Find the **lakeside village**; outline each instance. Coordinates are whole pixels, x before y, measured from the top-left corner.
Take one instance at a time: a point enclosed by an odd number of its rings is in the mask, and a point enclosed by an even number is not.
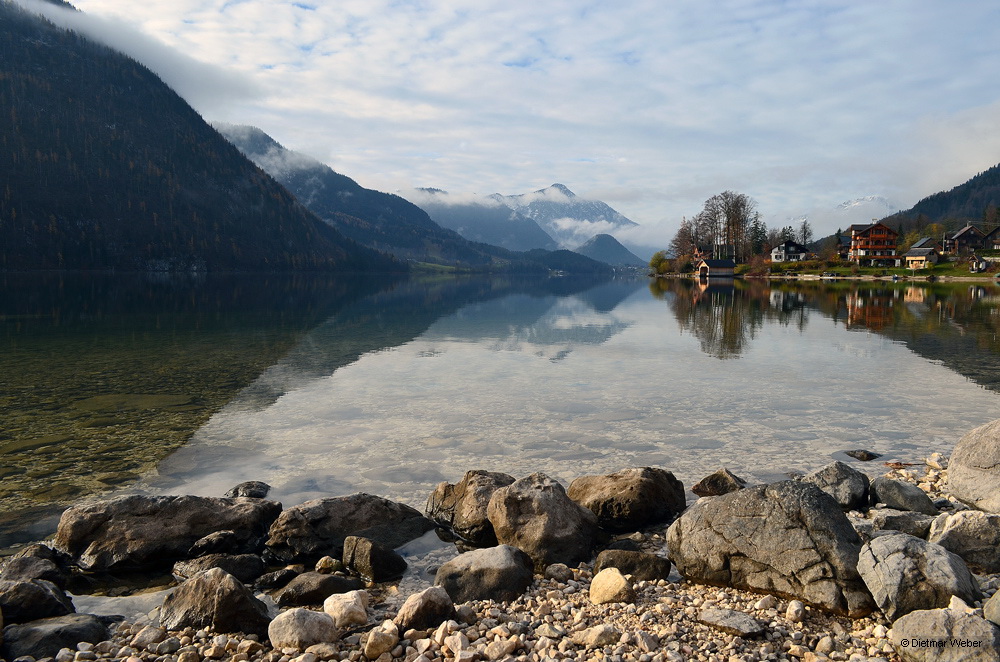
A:
[[[651,276],[692,275],[704,278],[763,277],[810,278],[918,278],[932,280],[939,278],[1000,276],[1000,225],[986,232],[971,223],[954,232],[941,234],[941,241],[925,236],[901,243],[900,233],[883,222],[876,221],[870,224],[851,225],[845,233],[837,232],[820,252],[792,239],[787,239],[772,248],[767,255],[756,255],[740,263],[735,243],[720,243],[707,246],[690,245],[690,255],[679,255],[671,260],[663,250],[654,255],[650,262]]]

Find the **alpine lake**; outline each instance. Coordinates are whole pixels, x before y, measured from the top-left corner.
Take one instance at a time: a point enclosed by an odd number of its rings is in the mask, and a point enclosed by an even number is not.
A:
[[[414,277],[398,280],[335,276],[214,276],[88,275],[84,274],[0,274],[0,554],[53,533],[62,509],[78,501],[128,493],[221,495],[241,480],[263,480],[286,507],[306,500],[361,491],[401,500],[419,509],[439,481],[457,482],[469,468],[501,471],[520,477],[540,470],[563,482],[633,466],[657,466],[670,470],[688,486],[722,466],[753,483],[816,470],[837,458],[873,475],[885,472],[884,461],[919,462],[933,451],[947,454],[966,431],[1000,417],[1000,289],[990,281],[953,283],[845,281],[709,281],[633,278]],[[866,464],[843,454],[858,448],[883,455]]]

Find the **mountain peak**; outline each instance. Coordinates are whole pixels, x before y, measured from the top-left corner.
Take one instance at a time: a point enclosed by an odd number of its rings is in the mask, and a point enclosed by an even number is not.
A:
[[[554,190],[562,194],[568,198],[575,198],[577,195],[566,186],[560,183],[555,183],[547,188],[536,191],[536,193],[547,193]]]

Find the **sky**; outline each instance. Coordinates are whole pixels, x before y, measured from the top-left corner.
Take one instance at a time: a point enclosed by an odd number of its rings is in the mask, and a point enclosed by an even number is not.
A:
[[[1000,42],[992,32],[1000,22],[1000,4],[978,0],[725,0],[709,3],[698,0],[294,0],[74,0],[85,16],[59,19],[126,52],[155,71],[210,121],[256,125],[288,148],[309,154],[369,188],[402,193],[421,186],[465,194],[520,194],[561,182],[583,197],[603,200],[642,226],[633,239],[666,246],[684,216],[694,216],[710,196],[728,189],[750,195],[769,228],[807,214],[819,237],[851,222],[832,210],[847,200],[878,194],[903,210],[929,194],[950,188],[1000,162]]]

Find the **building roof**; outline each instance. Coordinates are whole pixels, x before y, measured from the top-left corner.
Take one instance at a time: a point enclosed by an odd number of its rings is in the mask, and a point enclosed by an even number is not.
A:
[[[982,235],[982,232],[976,227],[972,225],[968,225],[956,232],[952,237],[952,239],[956,239],[965,234],[970,232],[974,232]]]
[[[896,230],[880,222],[876,222],[868,225],[852,225],[850,228],[852,235],[864,233],[876,227],[881,226],[890,232],[895,235],[899,234]]]
[[[702,264],[711,268],[735,268],[736,265],[734,261],[730,259],[704,259],[699,261],[699,265]]]
[[[932,238],[928,237],[922,237],[910,247],[914,249],[919,248],[934,248],[936,244]]]
[[[785,252],[804,253],[808,253],[809,249],[803,245],[791,240],[787,240],[773,249],[772,251],[781,249]]]
[[[904,254],[904,257],[926,257],[936,253],[936,249],[932,247],[926,248],[912,248]]]

